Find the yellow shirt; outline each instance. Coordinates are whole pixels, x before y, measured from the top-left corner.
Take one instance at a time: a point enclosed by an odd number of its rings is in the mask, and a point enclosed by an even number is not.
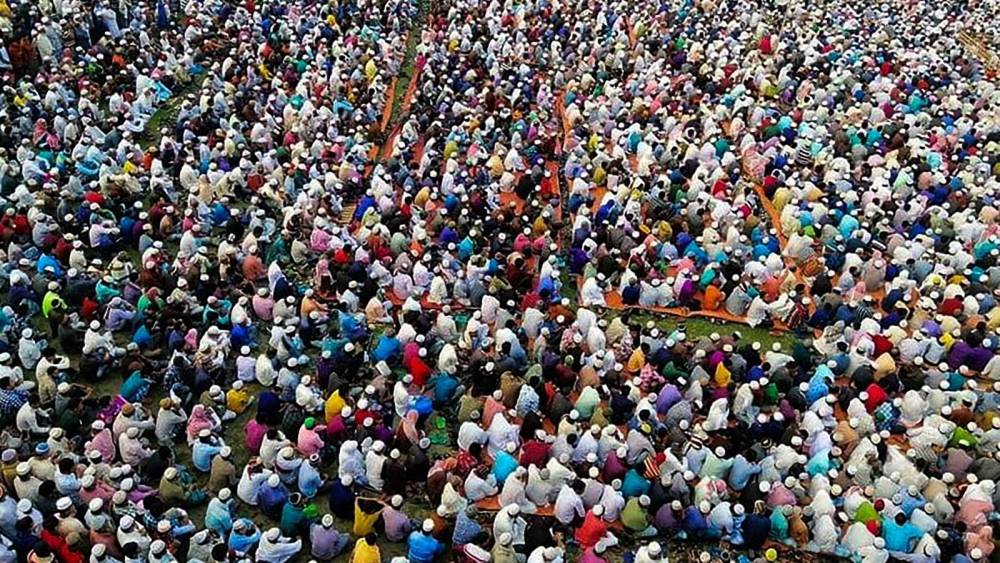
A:
[[[728,386],[731,380],[731,373],[722,362],[717,364],[714,378],[716,386],[720,387],[724,387]]]
[[[643,352],[637,347],[633,352],[629,359],[625,370],[629,373],[637,373],[645,366],[645,358]]]
[[[238,414],[244,413],[249,405],[251,397],[245,388],[240,390],[231,389],[227,392],[226,399],[228,409]]]
[[[594,172],[594,176],[593,180],[596,185],[604,185],[607,174],[603,167],[598,167]]]
[[[891,355],[887,353],[883,353],[875,360],[874,365],[875,371],[874,375],[876,380],[880,380],[884,377],[896,371],[896,365],[894,360]]]
[[[378,547],[379,546],[369,545],[363,537],[356,542],[351,558],[351,563],[381,563],[380,551]]]
[[[988,320],[987,327],[992,330],[1000,327],[1000,305],[990,310],[986,315]]]
[[[324,408],[325,422],[330,423],[334,417],[338,415],[346,404],[343,398],[339,395],[339,391],[334,391],[325,402]]]
[[[360,503],[356,500],[354,512],[354,523],[352,531],[355,536],[364,536],[372,532],[381,515],[381,509],[371,513],[366,512],[360,507]]]

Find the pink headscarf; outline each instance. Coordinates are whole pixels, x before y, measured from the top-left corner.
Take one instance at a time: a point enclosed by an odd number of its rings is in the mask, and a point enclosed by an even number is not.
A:
[[[203,405],[198,404],[193,407],[192,412],[187,425],[187,437],[189,441],[195,440],[202,429],[207,429],[211,430],[214,426],[214,422],[209,415]]]

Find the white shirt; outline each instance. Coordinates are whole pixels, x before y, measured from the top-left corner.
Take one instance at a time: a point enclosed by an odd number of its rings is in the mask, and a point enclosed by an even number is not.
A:
[[[583,517],[586,511],[581,498],[569,485],[564,484],[560,490],[555,502],[554,509],[554,514],[558,521],[563,524],[570,524],[578,517]]]

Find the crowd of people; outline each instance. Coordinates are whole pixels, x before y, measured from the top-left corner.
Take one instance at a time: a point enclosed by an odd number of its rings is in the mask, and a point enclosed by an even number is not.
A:
[[[993,561],[1000,471],[1000,210],[1000,99],[994,66],[981,61],[1000,7],[990,2],[899,0],[869,4],[827,0],[666,0],[646,3],[582,0],[319,0],[0,0],[0,421],[0,562],[137,563],[331,560],[508,563],[842,559],[864,563]],[[977,50],[958,39],[983,31]]]

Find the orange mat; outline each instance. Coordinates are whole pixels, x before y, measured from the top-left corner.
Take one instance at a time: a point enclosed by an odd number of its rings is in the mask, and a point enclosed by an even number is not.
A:
[[[479,501],[475,503],[475,507],[479,510],[489,512],[497,512],[501,509],[498,496],[494,496]],[[543,506],[541,507],[537,507],[536,512],[532,513],[534,516],[547,517],[554,517],[554,508],[551,506]]]
[[[380,122],[379,131],[384,132],[388,125],[392,114],[393,98],[398,79],[398,75],[393,77],[390,83],[389,88],[387,91],[387,99],[382,112]]]
[[[615,310],[634,310],[687,318],[705,318],[725,322],[749,325],[746,317],[732,314],[724,310],[709,311],[705,310],[693,310],[677,307],[644,307],[636,305],[624,305],[620,293],[616,290],[612,289],[605,292],[605,308]],[[772,319],[772,325],[774,329],[786,332],[790,330],[787,326],[777,320]],[[582,287],[583,280],[581,275],[577,277],[578,289]],[[700,299],[703,293],[699,290],[695,297]]]

